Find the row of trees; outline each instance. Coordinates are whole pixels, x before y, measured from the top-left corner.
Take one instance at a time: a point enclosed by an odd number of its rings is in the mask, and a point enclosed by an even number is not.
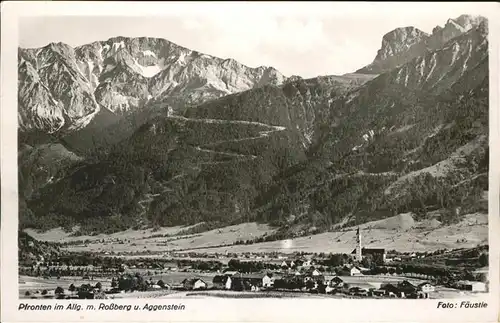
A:
[[[193,260],[185,259],[181,259],[176,261],[179,268],[190,266],[194,269],[206,271],[217,271],[223,268],[223,264],[221,262],[217,261],[209,260],[211,261]]]
[[[275,289],[296,290],[300,290],[304,289],[311,290],[317,286],[318,293],[324,293],[326,287],[325,283],[321,280],[314,281],[310,280],[305,281],[299,277],[290,277],[292,278],[276,279],[273,286]]]
[[[259,272],[263,270],[276,270],[281,267],[277,264],[267,263],[259,261],[241,261],[237,259],[231,259],[228,263],[228,267],[230,270],[234,270],[242,273],[246,273]]]

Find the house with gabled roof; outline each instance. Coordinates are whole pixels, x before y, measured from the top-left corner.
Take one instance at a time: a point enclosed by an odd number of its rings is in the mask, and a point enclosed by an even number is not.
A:
[[[232,276],[228,276],[227,280],[225,280],[226,289],[239,290],[258,290],[262,287],[269,288],[273,286],[275,280],[280,278],[280,275],[273,273],[261,273],[243,274],[239,273]]]
[[[340,277],[337,276],[333,276],[335,277],[329,277],[326,279],[325,280],[325,284],[326,282],[328,286],[335,287],[342,287],[344,283],[344,279],[343,281]]]
[[[189,290],[206,289],[208,286],[206,282],[199,278],[191,278],[189,279],[184,279],[181,283],[184,289]]]
[[[322,274],[321,272],[316,269],[312,270],[310,273],[310,275],[315,276],[321,276]]]
[[[341,270],[342,275],[349,276],[361,276],[366,269],[363,268],[358,266],[354,266],[350,267],[348,266],[344,266]]]
[[[224,272],[223,270],[223,275],[224,275],[230,276],[235,275],[240,273],[238,271],[230,270],[225,270]]]
[[[212,282],[214,287],[218,289],[230,289],[231,283],[231,276],[227,275],[215,275]]]

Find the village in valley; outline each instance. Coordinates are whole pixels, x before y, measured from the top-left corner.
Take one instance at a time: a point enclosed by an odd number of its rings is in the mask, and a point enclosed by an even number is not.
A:
[[[382,298],[411,298],[415,299],[442,298],[477,295],[488,291],[488,246],[429,252],[402,253],[381,248],[365,248],[362,243],[362,232],[357,228],[356,243],[351,253],[309,253],[299,252],[288,254],[276,252],[270,253],[220,254],[216,253],[170,252],[162,255],[126,257],[115,255],[99,255],[88,253],[63,253],[37,257],[34,261],[23,261],[20,265],[20,298],[92,299],[189,297],[196,296],[235,298],[284,297]],[[30,249],[36,247],[34,241],[25,241]]]

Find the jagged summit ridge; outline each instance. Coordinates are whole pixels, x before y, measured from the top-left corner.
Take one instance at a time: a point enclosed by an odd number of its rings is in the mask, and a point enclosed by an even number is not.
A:
[[[381,47],[378,51],[374,61],[370,64],[357,71],[357,73],[363,73],[378,74],[386,72],[403,65],[415,58],[423,55],[427,52],[443,48],[448,41],[465,33],[478,26],[482,23],[486,23],[487,19],[481,16],[464,15],[465,14],[453,19],[448,19],[444,27],[436,26],[430,35],[414,27],[397,28],[383,36]]]
[[[428,34],[414,27],[408,26],[410,27],[398,28],[384,35],[382,41],[382,46],[377,55],[376,60],[382,60],[387,59],[392,56],[396,55],[407,50],[412,46],[419,43],[428,36]]]
[[[287,78],[274,68],[261,66],[256,68],[246,66],[232,59],[222,59],[185,48],[164,39],[145,37],[131,38],[119,36],[103,41],[97,41],[74,48],[64,43],[51,43],[41,48],[19,49],[18,65],[20,69],[22,63],[27,61],[39,76],[40,82],[48,88],[52,99],[63,104],[64,108],[61,113],[53,114],[41,111],[44,105],[32,106],[31,102],[45,99],[41,92],[30,90],[33,85],[25,73],[20,73],[20,85],[19,92],[24,96],[41,95],[41,98],[24,98],[24,104],[19,107],[28,111],[20,111],[19,116],[24,131],[39,130],[52,133],[61,130],[69,130],[80,129],[88,124],[102,106],[116,114],[126,114],[151,104],[167,104],[175,109],[182,109],[186,105],[196,105],[211,99],[265,85],[281,85]],[[65,121],[63,125],[51,116],[62,115]],[[68,96],[67,87],[73,88],[74,92],[83,94]],[[45,120],[37,123],[31,123],[33,119]],[[42,124],[55,126],[41,127]]]

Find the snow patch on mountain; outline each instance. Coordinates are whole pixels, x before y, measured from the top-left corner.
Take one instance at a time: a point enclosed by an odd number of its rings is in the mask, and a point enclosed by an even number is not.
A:
[[[452,61],[451,59],[450,65],[453,65],[455,63],[458,53],[460,49],[460,47],[458,43],[454,43],[453,46]]]
[[[187,64],[186,63],[186,55],[185,53],[181,53],[179,57],[177,59],[177,63],[181,65]]]
[[[157,57],[155,53],[149,50],[145,50],[141,52],[144,54],[142,55],[147,56],[151,56],[156,58]]]
[[[431,68],[426,77],[425,80],[426,81],[431,77],[437,64],[436,57],[436,53],[433,53],[431,59]]]
[[[150,78],[154,76],[160,72],[162,70],[160,66],[156,65],[149,66],[145,67],[140,65],[138,65],[140,68],[140,74],[144,76],[145,77]]]
[[[120,48],[125,48],[125,46],[124,41],[120,41],[119,43],[113,43],[112,48],[115,54]]]

